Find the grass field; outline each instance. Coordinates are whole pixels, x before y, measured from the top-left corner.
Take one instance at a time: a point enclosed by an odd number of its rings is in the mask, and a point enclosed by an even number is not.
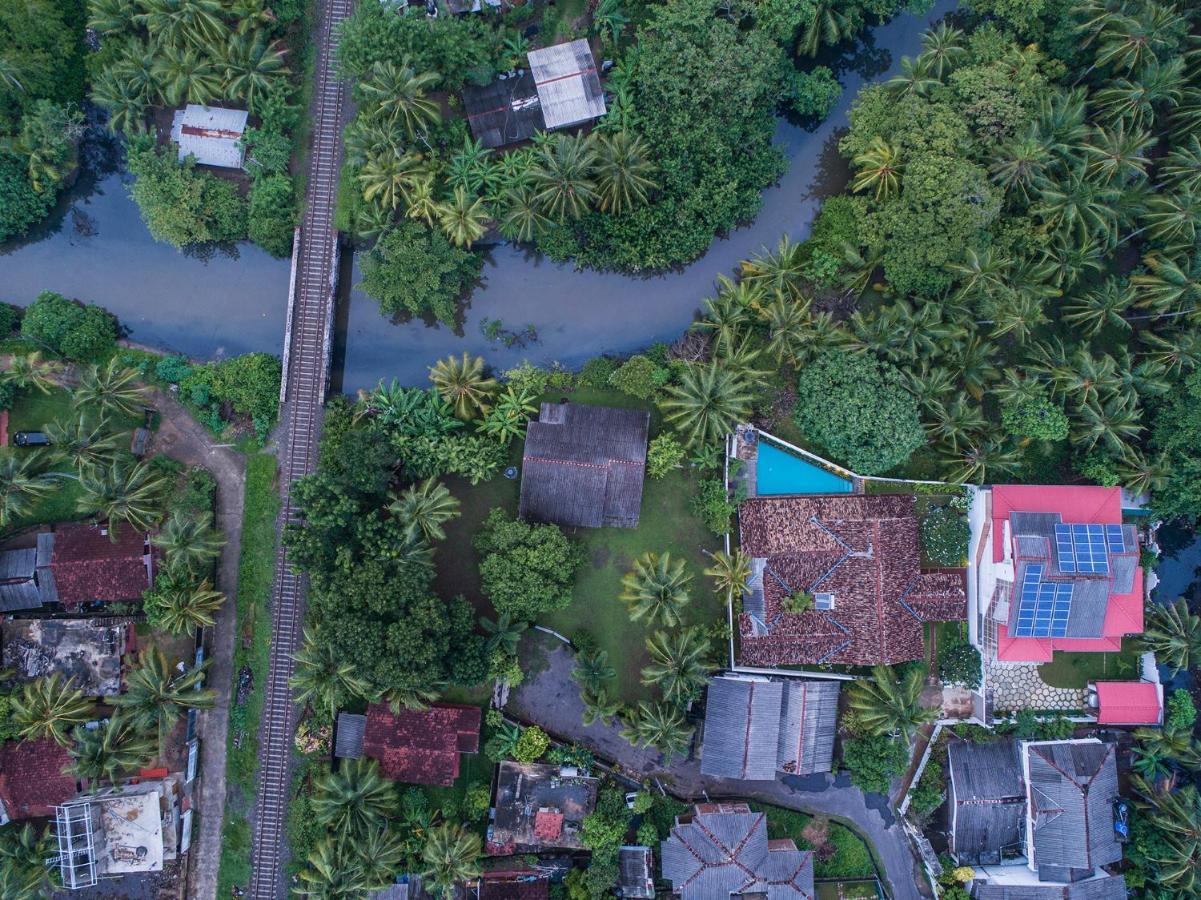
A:
[[[658,480],[646,478],[638,528],[567,529],[567,533],[582,546],[585,561],[577,573],[572,603],[568,608],[543,617],[538,622],[571,638],[582,630],[589,632],[614,662],[619,660],[617,690],[625,702],[653,696],[639,681],[639,673],[646,660],[643,644],[648,633],[642,624],[631,622],[625,605],[618,600],[621,579],[640,553],[670,551],[673,556],[686,560],[693,575],[692,602],[683,615],[685,623],[707,625],[725,621],[725,608],[701,572],[708,563],[704,551],[717,549],[721,543],[688,508],[696,487],[696,477],[681,468]],[[447,526],[447,538],[436,550],[439,566],[437,586],[441,596],[465,595],[484,616],[494,613],[479,589],[478,558],[470,541],[492,508],[500,507],[511,515],[516,513],[520,483],[499,475],[474,487],[461,478],[446,479],[446,484],[461,501],[461,517]],[[658,414],[648,403],[615,391],[581,388],[570,395],[573,402],[651,410],[651,436],[657,435],[660,424]],[[515,442],[511,462],[520,463],[520,442]],[[563,392],[553,392],[542,399],[556,402]]]
[[[275,523],[279,505],[275,484],[277,462],[273,456],[260,454],[248,458],[237,599],[238,640],[234,661],[235,691],[237,676],[243,666],[249,666],[254,673],[254,685],[244,707],[231,707],[227,763],[227,801],[218,884],[218,897],[229,897],[233,886],[248,887],[250,876],[250,825],[246,814],[253,800],[258,748],[257,732],[269,662],[270,642],[270,623],[267,608],[273,577],[276,536]],[[239,730],[245,730],[240,748],[234,745]]]
[[[841,878],[852,879],[877,877],[877,870],[868,844],[852,829],[836,820],[829,823],[828,843],[835,850],[824,860],[815,858],[814,874],[818,878]],[[754,810],[766,813],[768,820],[768,834],[770,839],[790,838],[802,849],[812,849],[812,845],[803,838],[802,833],[813,817],[801,812],[764,804],[753,802],[749,806]]]
[[[1090,681],[1134,678],[1137,674],[1139,656],[1132,639],[1123,639],[1121,653],[1065,652],[1055,652],[1052,662],[1039,666],[1039,674],[1042,680],[1052,687],[1075,689],[1084,689]]]

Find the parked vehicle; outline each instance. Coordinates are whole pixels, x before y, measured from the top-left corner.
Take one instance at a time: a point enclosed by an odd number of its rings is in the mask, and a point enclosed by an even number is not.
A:
[[[51,445],[48,437],[44,432],[38,431],[17,431],[14,436],[14,444],[19,447],[42,447]]]

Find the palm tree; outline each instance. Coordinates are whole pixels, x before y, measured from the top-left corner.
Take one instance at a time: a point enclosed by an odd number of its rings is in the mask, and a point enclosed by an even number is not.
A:
[[[541,147],[533,175],[535,198],[547,216],[559,223],[568,218],[579,218],[596,199],[595,184],[592,177],[596,156],[593,141],[583,135],[570,136],[559,134]]]
[[[77,418],[65,423],[58,421],[45,424],[44,430],[51,444],[53,456],[70,464],[78,474],[112,462],[114,455],[121,446],[121,437],[112,431],[108,419],[102,418],[93,423],[85,412]]]
[[[651,661],[641,672],[641,681],[647,685],[657,685],[661,688],[664,699],[670,702],[685,705],[697,696],[705,684],[711,665],[710,657],[711,645],[709,640],[697,626],[671,632],[657,631],[644,642]]]
[[[439,80],[439,75],[434,72],[417,73],[404,58],[399,65],[389,60],[377,61],[373,66],[369,78],[359,84],[358,89],[362,98],[375,103],[375,107],[386,121],[402,126],[411,137],[424,133],[442,119],[438,104],[426,97],[426,90]]]
[[[1154,62],[1160,54],[1173,49],[1177,40],[1181,21],[1175,7],[1150,4],[1137,15],[1109,15],[1100,32],[1095,66],[1099,68],[1111,65],[1118,71],[1137,71]]]
[[[1121,184],[1145,177],[1148,163],[1147,152],[1156,144],[1156,138],[1147,130],[1127,130],[1125,122],[1120,122],[1116,129],[1099,128],[1094,130],[1092,140],[1083,148],[1089,161],[1086,172],[1106,185],[1113,183]]]
[[[585,690],[581,692],[581,699],[583,703],[582,724],[586,727],[598,723],[608,726],[618,714],[622,704],[616,697],[611,697],[606,687],[600,687],[594,690]]]
[[[959,449],[952,448],[943,452],[941,456],[947,472],[948,479],[954,482],[983,484],[1007,475],[1012,476],[1019,470],[1022,460],[1018,448],[999,439],[982,437]]]
[[[398,157],[403,154],[405,148],[403,131],[387,123],[365,116],[356,116],[344,129],[343,144],[346,161],[356,167],[361,167],[374,155]]]
[[[491,407],[491,399],[497,388],[497,380],[485,376],[485,363],[481,357],[470,357],[465,351],[460,358],[450,356],[437,362],[430,370],[430,379],[441,398],[452,408],[459,419],[470,420],[481,414],[486,414]]]
[[[1159,167],[1158,172],[1160,178],[1174,189],[1182,192],[1195,193],[1201,190],[1201,138],[1196,133],[1188,136],[1187,143],[1179,144],[1173,147]]]
[[[507,444],[512,440],[524,435],[526,425],[531,415],[538,410],[537,395],[529,388],[516,389],[513,384],[509,384],[497,399],[492,409],[480,426],[483,432],[495,438],[502,444]]]
[[[219,46],[225,43],[229,30],[223,19],[223,9],[220,0],[142,0],[142,12],[132,17],[136,23],[146,28],[149,33],[170,46],[186,43]]]
[[[106,698],[106,702],[127,713],[132,725],[140,731],[157,732],[159,752],[161,756],[170,730],[189,709],[209,709],[215,705],[215,693],[209,689],[200,689],[208,661],[181,674],[176,673],[162,650],[158,648],[141,652],[138,666],[127,677],[127,693]]]
[[[989,169],[991,180],[1006,191],[1015,190],[1021,194],[1022,200],[1028,202],[1035,191],[1035,187],[1046,179],[1051,161],[1051,154],[1046,142],[1033,133],[1022,137],[1012,138],[1000,144],[992,154]]]
[[[161,516],[161,504],[169,486],[164,476],[160,475],[145,461],[129,467],[116,459],[109,467],[95,469],[84,473],[79,479],[82,492],[77,501],[77,510],[82,513],[98,512],[109,521],[111,539],[115,542],[117,538],[116,526],[126,523],[138,531],[148,531]]]
[[[339,709],[352,699],[369,697],[371,691],[370,686],[356,674],[356,666],[340,654],[336,645],[329,641],[321,640],[314,629],[306,625],[303,634],[303,644],[293,657],[296,664],[295,673],[288,683],[297,693],[297,699],[303,703],[310,703],[322,717],[332,721]]]
[[[191,513],[175,510],[165,522],[158,534],[152,536],[151,543],[162,551],[167,568],[174,572],[198,575],[204,572],[218,557],[226,542],[224,536],[212,527],[213,518],[210,512]]]
[[[435,181],[432,175],[426,174],[416,180],[409,191],[408,200],[408,205],[405,212],[407,218],[423,222],[428,226],[432,226],[438,216],[441,206],[435,195]]]
[[[579,653],[576,658],[576,663],[571,673],[571,677],[580,685],[585,692],[596,693],[603,689],[605,684],[616,677],[616,670],[610,665],[607,651],[599,649]]]
[[[114,133],[139,134],[145,131],[145,118],[147,107],[147,100],[145,94],[137,89],[119,68],[102,70],[93,80],[90,99],[108,111],[107,127]]]
[[[121,365],[115,356],[103,367],[96,365],[89,366],[81,373],[79,385],[73,393],[73,402],[76,407],[95,408],[121,416],[134,416],[142,411],[144,399],[144,388],[137,383],[140,377],[136,370]]]
[[[745,379],[740,375],[720,366],[714,361],[707,365],[690,365],[684,370],[679,384],[667,387],[667,398],[660,404],[667,422],[682,435],[687,446],[691,448],[707,444],[715,445],[721,443],[750,412],[752,396]]]
[[[851,22],[841,10],[841,4],[835,0],[818,0],[813,6],[813,17],[806,23],[804,32],[797,45],[797,52],[811,57],[816,55],[822,43],[833,45],[843,40],[853,38],[853,27]]]
[[[1191,728],[1166,725],[1162,728],[1139,728],[1134,733],[1135,743],[1134,748],[1136,753],[1162,757],[1178,768],[1193,772],[1201,771],[1201,744],[1193,737]]]
[[[876,200],[882,201],[899,192],[904,166],[902,152],[879,137],[875,137],[868,149],[856,155],[851,162],[859,170],[851,183],[852,190],[857,192],[870,188],[874,189]]]
[[[56,861],[57,851],[55,836],[49,828],[39,833],[29,821],[22,826],[14,825],[0,830],[0,896],[10,900],[39,900],[51,895],[54,886],[50,880],[47,861]]]
[[[925,32],[922,37],[922,56],[928,60],[931,73],[940,80],[960,65],[969,55],[964,43],[964,32],[943,21],[935,27]]]
[[[406,855],[406,846],[405,841],[396,829],[374,829],[355,842],[355,860],[361,872],[362,877],[371,887],[372,891],[383,890],[396,882],[396,873],[402,870]]]
[[[1080,404],[1076,411],[1076,421],[1072,436],[1074,442],[1086,452],[1090,451],[1100,443],[1117,456],[1123,455],[1127,448],[1127,442],[1134,440],[1144,428],[1140,423],[1141,414],[1136,402],[1118,394],[1107,399],[1102,403],[1092,400]]]
[[[45,471],[46,457],[39,453],[17,455],[10,449],[0,450],[0,527],[6,527],[30,513],[34,503],[52,492],[55,486],[54,475]]]
[[[688,589],[692,579],[683,559],[673,559],[668,551],[663,553],[645,552],[634,561],[632,570],[622,578],[622,591],[618,598],[628,605],[631,619],[635,621],[645,621],[647,625],[659,623],[672,628],[680,623],[680,610],[690,602]]]
[[[1151,603],[1141,643],[1145,649],[1155,654],[1157,661],[1172,668],[1174,674],[1184,670],[1192,670],[1201,660],[1201,616],[1191,613],[1187,600],[1179,598],[1172,603]]]
[[[402,524],[406,540],[414,542],[420,539],[428,543],[444,539],[446,535],[442,525],[459,516],[460,503],[442,483],[432,477],[408,488],[398,496],[394,495],[388,507],[389,512]]]
[[[499,614],[495,621],[482,616],[480,620],[481,627],[488,636],[488,650],[500,649],[509,656],[516,656],[519,643],[522,636],[529,628],[529,623],[514,620],[508,611]]]
[[[743,282],[762,285],[769,293],[782,294],[799,299],[804,284],[807,280],[806,269],[808,258],[804,244],[795,242],[786,234],[778,243],[775,251],[762,250],[754,254],[750,260],[744,260],[741,264],[741,277]]]
[[[94,785],[101,781],[115,782],[123,776],[146,765],[154,759],[156,750],[154,738],[134,727],[133,723],[119,713],[114,713],[103,727],[90,730],[77,727],[74,732],[74,744],[68,749],[73,759],[72,770],[76,777],[91,781]]]
[[[468,248],[486,232],[490,214],[482,198],[469,195],[461,185],[455,187],[451,201],[439,205],[437,214],[441,228],[451,243],[458,247]]]
[[[1045,222],[1047,226],[1078,246],[1085,245],[1093,236],[1109,246],[1115,242],[1117,229],[1117,190],[1094,183],[1086,177],[1084,170],[1080,167],[1072,171],[1065,180],[1048,181],[1039,188],[1039,202],[1030,210]]]
[[[667,703],[651,703],[642,700],[632,711],[630,719],[620,733],[623,738],[632,744],[643,747],[654,746],[669,760],[673,755],[685,753],[692,738],[694,728],[686,723],[683,712],[678,706]]]
[[[1182,89],[1186,84],[1183,59],[1178,57],[1165,64],[1153,60],[1141,69],[1135,78],[1118,77],[1112,80],[1091,97],[1101,118],[1109,122],[1124,120],[1137,127],[1155,123],[1155,107],[1164,105],[1177,106],[1182,98]]]
[[[1063,321],[1080,329],[1085,338],[1093,338],[1108,326],[1127,332],[1132,328],[1125,314],[1135,302],[1135,292],[1128,282],[1111,277],[1099,287],[1077,296],[1063,308]]]
[[[1164,256],[1153,254],[1143,258],[1150,273],[1132,275],[1130,280],[1135,292],[1137,305],[1158,312],[1192,308],[1201,305],[1201,262],[1194,260],[1187,268]]]
[[[73,681],[56,672],[47,677],[36,679],[23,685],[21,692],[10,697],[13,711],[13,720],[19,730],[18,735],[22,740],[34,740],[49,736],[62,746],[69,745],[72,728],[88,721],[92,715],[93,703],[83,695],[82,691],[73,686]]]
[[[1201,196],[1187,193],[1156,194],[1148,200],[1145,213],[1141,218],[1148,236],[1157,243],[1172,248],[1190,248],[1196,244],[1198,231],[1201,226]]]
[[[9,366],[0,376],[5,383],[20,391],[34,389],[46,395],[56,385],[57,365],[49,360],[45,360],[40,352],[36,351],[27,354],[14,356],[10,361]]]
[[[769,330],[768,351],[780,365],[798,366],[808,355],[811,337],[809,308],[811,304],[807,298],[798,300],[778,292],[763,309],[761,315]]]
[[[177,583],[161,575],[152,594],[157,602],[157,625],[173,636],[192,633],[201,628],[214,626],[216,619],[216,614],[227,598],[224,594],[213,589],[211,583],[205,580],[196,585],[185,581]]]
[[[87,27],[101,34],[128,34],[133,32],[134,20],[138,10],[137,4],[131,0],[91,0],[87,5],[88,16]]]
[[[1198,873],[1201,869],[1201,799],[1195,786],[1189,783],[1175,791],[1171,782],[1156,785],[1150,784],[1138,774],[1131,779],[1133,788],[1142,799],[1139,806],[1147,810],[1147,822],[1157,841],[1149,856],[1158,885],[1168,889],[1173,896],[1187,896],[1195,894],[1199,885]]]
[[[934,73],[934,63],[932,59],[920,54],[915,61],[906,56],[901,59],[901,73],[893,77],[884,86],[898,99],[910,95],[924,97],[943,83]]]
[[[658,187],[651,177],[655,168],[649,158],[649,149],[641,137],[622,131],[611,135],[600,135],[596,145],[596,181],[601,210],[619,214],[626,210],[645,204],[648,192]]]
[[[937,719],[939,712],[937,708],[924,708],[921,702],[927,671],[924,665],[911,665],[899,678],[896,670],[887,666],[875,666],[871,680],[863,679],[854,681],[848,690],[850,709],[854,711],[863,727],[873,734],[900,737],[908,743],[922,726]]]
[[[411,153],[400,155],[387,152],[376,152],[369,157],[358,172],[357,177],[365,201],[376,203],[387,209],[396,210],[403,204],[408,204],[415,187],[428,175],[420,157]]]
[[[246,101],[251,108],[270,88],[275,80],[287,75],[290,71],[285,64],[286,47],[279,41],[267,41],[263,34],[255,32],[235,35],[224,50],[222,60],[226,84],[225,91],[234,98]]]
[[[1172,473],[1172,468],[1166,453],[1153,457],[1147,457],[1135,448],[1127,448],[1125,455],[1118,461],[1117,471],[1123,485],[1134,497],[1146,493],[1162,491],[1166,486]]]
[[[364,896],[382,887],[373,882],[368,876],[361,855],[355,852],[355,846],[343,836],[323,834],[313,847],[305,861],[305,866],[298,874],[300,885],[293,890],[299,896],[324,900],[347,900]]]
[[[526,187],[517,187],[509,193],[505,210],[500,219],[499,229],[506,238],[520,242],[530,242],[551,224],[551,220],[542,213],[540,205],[532,188]]]
[[[422,851],[422,879],[447,900],[454,900],[456,886],[464,882],[474,881],[481,873],[480,859],[482,854],[482,843],[478,834],[451,823],[445,823],[430,831]]]
[[[196,48],[164,46],[155,61],[154,77],[162,86],[163,97],[169,105],[176,106],[184,102],[204,104],[222,95],[222,86],[220,73],[206,55]]]
[[[327,774],[316,781],[311,807],[316,821],[332,833],[351,839],[362,839],[373,830],[382,828],[396,810],[396,793],[393,784],[381,776],[376,761],[365,758],[343,760],[338,770]]]
[[[388,703],[391,710],[394,714],[398,714],[402,709],[417,711],[423,711],[428,709],[431,703],[437,700],[444,685],[438,684],[431,685],[403,686],[390,688],[383,692],[382,699]]]
[[[704,574],[713,579],[716,593],[721,597],[732,596],[740,599],[752,575],[750,558],[740,549],[736,549],[731,553],[720,551],[710,554],[712,565],[704,570]]]

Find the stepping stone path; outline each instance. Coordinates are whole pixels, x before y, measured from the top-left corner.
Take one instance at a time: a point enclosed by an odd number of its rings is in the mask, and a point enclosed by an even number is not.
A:
[[[1028,708],[1038,710],[1072,710],[1083,711],[1087,692],[1082,689],[1068,689],[1052,687],[1044,682],[1040,677],[1037,664],[1007,665],[988,663],[987,681],[993,692],[993,708],[998,711]]]

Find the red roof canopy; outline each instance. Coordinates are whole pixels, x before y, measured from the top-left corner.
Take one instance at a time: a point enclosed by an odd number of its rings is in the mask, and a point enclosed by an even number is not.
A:
[[[126,524],[117,525],[115,542],[106,525],[70,523],[55,527],[51,567],[59,601],[68,606],[97,601],[125,601],[140,600],[144,591],[152,585],[148,535]]]
[[[375,703],[368,708],[363,744],[364,755],[378,760],[382,774],[391,779],[414,784],[452,785],[459,774],[460,752],[478,752],[481,711],[479,707],[437,704],[424,711],[404,710],[393,714],[387,704]]]
[[[1098,723],[1116,725],[1156,725],[1160,723],[1162,710],[1161,686],[1148,682],[1095,682],[1099,702]]]
[[[76,793],[76,779],[63,771],[72,763],[68,751],[51,738],[47,737],[32,741],[10,741],[0,745],[0,799],[10,819],[43,818],[53,814],[53,807],[73,798]]]
[[[557,840],[562,834],[564,815],[556,811],[540,810],[535,815],[534,835],[540,840],[548,842]]]

